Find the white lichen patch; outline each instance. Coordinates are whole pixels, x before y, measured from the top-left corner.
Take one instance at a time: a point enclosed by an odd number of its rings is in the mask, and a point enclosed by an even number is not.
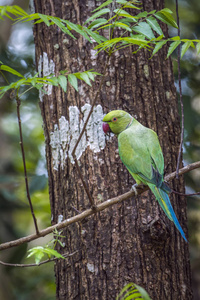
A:
[[[96,65],[97,55],[97,50],[91,49],[90,52],[91,55],[90,56],[92,64],[92,65]]]
[[[61,223],[63,220],[63,215],[58,215],[58,222],[56,223]]]
[[[98,267],[91,263],[87,263],[87,269],[90,271],[88,272],[95,273],[96,276],[98,273]]]
[[[59,123],[54,125],[54,131],[50,133],[50,143],[52,150],[53,162],[53,166],[56,171],[59,167],[59,164],[63,170],[66,158],[69,157],[72,164],[73,162],[72,152],[89,113],[91,108],[91,104],[85,104],[81,109],[81,113],[76,106],[69,106],[69,121],[63,116],[59,119]],[[101,105],[97,105],[94,109],[91,115],[85,131],[76,149],[75,154],[78,160],[82,155],[88,146],[95,153],[99,152],[105,148],[105,142],[108,137],[106,137],[102,129],[103,110]]]
[[[54,74],[55,70],[55,64],[52,59],[49,61],[46,51],[45,53],[44,51],[43,56],[41,54],[38,63],[38,70],[39,76],[47,76],[51,74]],[[46,85],[48,84],[44,85],[43,90],[45,90],[46,94],[49,95],[52,93],[52,85]],[[41,89],[39,92],[40,101],[43,101],[44,92]]]

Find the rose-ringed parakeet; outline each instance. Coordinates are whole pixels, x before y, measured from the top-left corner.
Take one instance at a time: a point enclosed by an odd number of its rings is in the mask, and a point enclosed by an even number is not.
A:
[[[174,222],[175,225],[180,232],[183,238],[187,241],[186,237],[178,221],[173,209],[168,195],[171,189],[164,183],[163,175],[164,173],[164,159],[157,135],[154,131],[146,127],[141,124],[129,114],[127,112],[120,110],[115,110],[108,113],[103,119],[103,131],[106,133],[110,131],[117,135],[118,141],[119,154],[122,161],[138,185],[141,183],[148,185],[158,201],[160,205],[169,219]]]

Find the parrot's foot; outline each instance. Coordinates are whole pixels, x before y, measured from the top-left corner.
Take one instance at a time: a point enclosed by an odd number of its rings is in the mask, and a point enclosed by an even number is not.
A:
[[[136,196],[138,195],[137,189],[138,185],[137,183],[133,185],[132,184],[131,190],[133,190],[134,191]]]

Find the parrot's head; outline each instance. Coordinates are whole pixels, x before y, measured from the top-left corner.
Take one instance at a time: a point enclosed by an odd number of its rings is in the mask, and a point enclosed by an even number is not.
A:
[[[109,112],[103,119],[103,125],[102,125],[104,133],[112,132],[117,135],[128,127],[131,122],[132,122],[133,118],[131,115],[126,112],[122,110],[116,110]]]

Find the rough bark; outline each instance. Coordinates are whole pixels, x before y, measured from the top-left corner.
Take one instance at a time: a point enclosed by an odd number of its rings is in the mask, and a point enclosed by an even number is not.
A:
[[[129,282],[134,282],[144,287],[153,299],[192,299],[189,254],[188,246],[174,226],[167,218],[150,192],[146,192],[142,197],[134,198],[119,204],[88,219],[81,223],[72,225],[63,232],[66,238],[62,239],[66,246],[58,249],[61,253],[79,251],[66,261],[61,260],[55,264],[56,288],[57,299],[114,299],[122,287]],[[127,111],[139,120],[142,124],[155,130],[158,134],[165,159],[165,173],[169,173],[175,170],[180,139],[180,123],[171,60],[166,58],[166,48],[150,60],[148,51],[141,51],[136,55],[132,55],[132,48],[112,55],[105,81],[98,103],[104,108],[104,112],[119,108]],[[79,93],[69,86],[66,95],[61,89],[53,88],[52,93],[44,96],[41,105],[41,111],[43,116],[47,163],[49,178],[49,188],[52,216],[52,224],[58,221],[59,216],[66,218],[76,214],[76,210],[81,211],[89,207],[89,202],[79,177],[76,167],[71,162],[69,156],[64,162],[64,166],[61,165],[61,157],[56,171],[51,144],[51,136],[56,130],[62,116],[69,120],[69,107],[76,106],[80,109],[85,103],[91,103],[99,84],[99,78],[91,89],[82,82],[79,87]],[[94,58],[93,46],[80,36],[76,41],[65,35],[54,26],[48,28],[43,24],[35,26],[36,62],[37,66],[41,55],[46,52],[49,60],[53,60],[55,64],[55,72],[65,69],[74,72],[87,70],[92,68],[101,73],[104,67],[106,57],[103,53]],[[117,140],[114,138],[109,140],[104,150],[95,153],[88,147],[79,160],[80,167],[84,178],[96,203],[102,199],[106,199],[123,193],[132,187],[133,180],[120,160],[117,149]],[[55,1],[35,0],[36,12],[57,16],[82,25],[96,5],[94,0],[88,1]],[[172,195],[171,201],[184,232],[187,232],[186,200],[182,197]],[[162,9],[164,1],[150,1],[144,0],[144,10]],[[171,187],[176,190],[184,192],[184,181],[182,177],[178,180],[174,180]]]

